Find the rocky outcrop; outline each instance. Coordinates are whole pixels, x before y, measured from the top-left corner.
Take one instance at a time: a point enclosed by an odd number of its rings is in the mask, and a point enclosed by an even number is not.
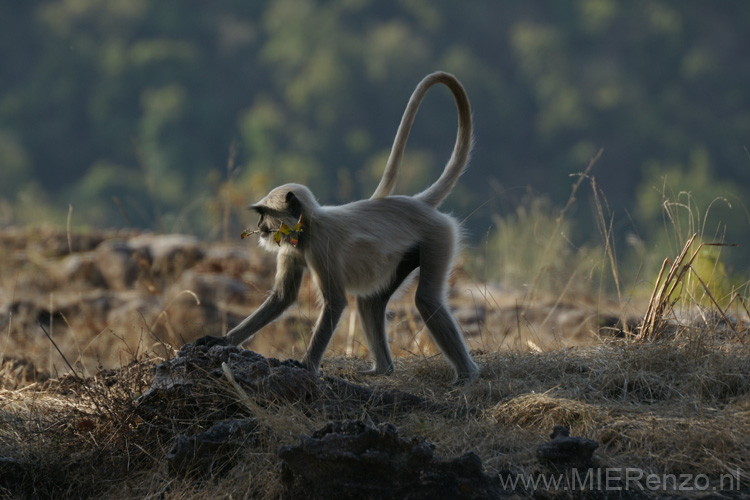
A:
[[[158,409],[162,401],[215,390],[210,384],[220,382],[236,383],[248,396],[261,401],[271,401],[294,404],[310,411],[318,411],[333,417],[359,416],[364,409],[375,415],[386,415],[397,410],[402,412],[417,409],[448,412],[449,408],[408,393],[397,390],[382,390],[352,383],[338,377],[317,375],[306,369],[298,361],[267,358],[252,351],[225,344],[222,338],[206,338],[183,346],[175,357],[156,366],[152,387],[140,398],[140,405],[146,412],[150,406]]]
[[[511,494],[502,489],[497,479],[483,473],[481,459],[471,452],[454,459],[435,457],[434,446],[419,436],[403,439],[394,425],[388,424],[375,425],[355,420],[330,422],[310,436],[302,436],[298,445],[282,447],[278,453],[282,463],[282,480],[286,489],[286,498],[299,498],[332,500],[357,498],[366,499],[398,498],[415,500],[496,499]]]
[[[273,256],[251,251],[250,243],[205,243],[187,235],[103,231],[92,235],[69,234],[44,230],[35,231],[6,229],[0,231],[0,327],[7,335],[7,351],[48,353],[49,342],[39,326],[40,322],[50,332],[66,357],[78,360],[88,371],[119,366],[122,361],[119,351],[149,350],[162,354],[166,353],[162,346],[181,345],[207,333],[219,334],[240,321],[265,298],[267,284],[271,282],[274,271]],[[35,354],[32,361],[41,366],[46,360]]]
[[[556,425],[553,430],[550,436],[551,440],[540,445],[537,449],[537,457],[542,461],[549,463],[586,463],[591,460],[594,452],[599,446],[597,442],[586,438],[570,436],[569,430],[565,427],[561,425]]]
[[[173,439],[171,446],[166,454],[166,459],[173,470],[181,474],[202,474],[215,475],[221,473],[228,467],[232,465],[232,460],[244,447],[251,447],[257,444],[259,425],[255,419],[232,419],[218,422],[207,431],[191,435],[179,434]]]

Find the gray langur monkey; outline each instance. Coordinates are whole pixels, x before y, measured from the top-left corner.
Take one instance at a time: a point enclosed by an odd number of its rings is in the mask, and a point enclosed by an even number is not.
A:
[[[307,187],[297,184],[286,184],[276,188],[250,208],[259,214],[258,230],[260,246],[278,253],[276,276],[271,294],[256,311],[227,333],[225,340],[234,345],[242,344],[263,327],[277,318],[297,300],[304,269],[309,269],[321,296],[323,306],[302,364],[317,373],[326,349],[347,303],[346,292],[354,295],[359,316],[374,363],[369,374],[389,374],[395,369],[385,331],[386,307],[391,297],[414,270],[419,268],[416,306],[434,340],[455,371],[457,383],[470,383],[478,376],[479,368],[473,360],[456,322],[446,306],[446,284],[459,243],[459,226],[455,219],[438,211],[438,207],[451,191],[468,162],[473,141],[470,103],[463,87],[454,76],[443,72],[436,72],[425,77],[415,89],[404,113],[381,181],[371,198],[337,206],[321,206]],[[442,174],[434,184],[415,196],[391,196],[408,136],[420,104],[429,88],[439,83],[447,86],[453,94],[458,112],[458,131],[453,153]],[[283,223],[288,228],[298,225],[293,237],[278,232]]]

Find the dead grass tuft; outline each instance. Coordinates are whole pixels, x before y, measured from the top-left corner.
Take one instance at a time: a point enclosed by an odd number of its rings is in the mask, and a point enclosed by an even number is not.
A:
[[[719,317],[732,331],[736,335],[738,331],[721,306],[702,277],[695,271],[693,264],[704,246],[737,246],[720,243],[700,243],[695,249],[689,259],[687,259],[688,254],[699,233],[694,233],[686,242],[681,252],[673,262],[667,257],[663,262],[644,317],[639,328],[636,340],[640,341],[657,339],[668,331],[670,326],[674,324],[671,320],[675,317],[674,307],[677,302],[684,299],[683,289],[687,288],[685,282],[690,275],[700,286],[703,293],[709,299],[712,306],[711,312]],[[740,298],[736,294],[734,298]]]
[[[543,429],[551,429],[556,425],[563,425],[576,433],[587,433],[591,426],[592,422],[600,419],[598,414],[601,410],[595,406],[590,406],[583,402],[562,397],[555,397],[547,393],[539,394],[532,393],[518,396],[489,409],[488,416],[494,419],[498,424],[513,425]]]
[[[728,473],[740,473],[744,482],[750,479],[747,475],[748,455],[746,437],[750,431],[750,423],[746,415],[723,411],[705,411],[703,418],[697,418],[659,415],[659,411],[644,413],[637,413],[627,416],[623,415],[604,425],[595,433],[595,437],[605,448],[613,463],[631,467],[635,464],[648,470],[662,470],[672,474],[705,474],[716,478]]]

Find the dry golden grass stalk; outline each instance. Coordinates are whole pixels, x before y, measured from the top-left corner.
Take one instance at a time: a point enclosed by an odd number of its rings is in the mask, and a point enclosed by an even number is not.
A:
[[[663,263],[658,278],[650,299],[646,313],[640,327],[640,331],[636,338],[637,341],[654,340],[661,336],[667,324],[667,317],[680,297],[676,292],[686,274],[690,271],[698,282],[706,295],[711,301],[717,312],[736,336],[738,333],[732,322],[728,318],[724,310],[713,295],[705,282],[694,269],[693,263],[701,250],[704,246],[735,246],[731,244],[717,243],[700,243],[692,254],[689,260],[685,262],[688,251],[698,235],[696,232],[686,243],[682,251],[672,264],[667,257]],[[668,264],[671,264],[666,277],[663,282],[661,281]]]
[[[648,308],[640,327],[640,331],[636,338],[637,341],[654,340],[663,332],[667,322],[666,317],[671,311],[677,300],[673,295],[702,246],[698,247],[687,264],[683,265],[689,249],[698,235],[696,232],[686,243],[682,251],[672,264],[667,257],[663,262],[654,290],[649,301]],[[665,269],[671,264],[663,283],[662,279]]]

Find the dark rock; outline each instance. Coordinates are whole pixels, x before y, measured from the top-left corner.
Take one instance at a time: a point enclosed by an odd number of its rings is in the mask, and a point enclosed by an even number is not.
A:
[[[282,480],[287,498],[325,499],[331,500],[357,498],[366,499],[396,498],[401,499],[481,499],[498,498],[512,493],[502,489],[498,479],[483,474],[481,459],[471,452],[454,460],[434,457],[434,446],[419,436],[408,439],[399,437],[396,427],[391,424],[374,425],[360,421],[349,420],[330,422],[310,437],[302,436],[299,445],[281,447],[279,457],[282,461]]]
[[[190,436],[179,434],[175,437],[166,455],[166,459],[174,471],[183,474],[191,473],[216,474],[225,470],[232,464],[232,460],[243,447],[257,444],[259,426],[255,419],[232,419],[218,422],[207,431]]]
[[[152,289],[156,281],[160,288],[168,281],[172,281],[177,276],[194,265],[203,257],[204,253],[194,237],[182,235],[155,235],[145,234],[125,240],[108,240],[99,245],[94,252],[94,261],[109,288],[115,290],[123,290],[131,288],[138,280],[143,281],[148,289]]]
[[[15,489],[22,484],[27,474],[25,465],[21,462],[12,458],[0,456],[0,489],[14,490]]]
[[[151,272],[162,279],[176,276],[193,266],[204,256],[204,251],[199,244],[196,238],[192,236],[179,234],[156,234],[152,235],[143,235],[130,239],[129,243],[132,248],[147,252],[151,256],[153,264]]]
[[[399,409],[406,411],[416,408],[431,409],[437,411],[447,411],[447,408],[429,401],[410,393],[395,389],[381,390],[374,390],[368,387],[352,383],[340,378],[331,376],[322,377],[329,389],[344,401],[356,401],[360,408],[373,409],[378,409],[385,412],[393,411]],[[454,409],[457,413],[467,410],[464,408]]]
[[[231,346],[227,338],[223,336],[218,336],[206,335],[195,340],[192,344],[192,349],[203,347],[209,348],[215,346]],[[183,346],[183,350],[186,346]]]
[[[394,411],[404,412],[413,409],[426,409],[436,411],[450,411],[448,407],[431,402],[415,395],[396,390],[377,390],[355,384],[339,378],[330,376],[320,376],[306,369],[296,360],[281,361],[274,358],[267,358],[257,353],[227,344],[224,338],[207,336],[185,345],[178,352],[177,356],[156,366],[154,378],[151,387],[139,400],[139,405],[146,409],[163,405],[163,399],[171,400],[173,396],[212,390],[206,384],[226,377],[221,363],[226,364],[234,379],[247,393],[260,401],[286,402],[301,405],[307,410],[322,412],[335,418],[359,416],[363,410],[382,415],[390,414]]]
[[[541,460],[554,463],[575,462],[585,462],[590,461],[595,450],[600,446],[596,441],[580,437],[570,437],[568,428],[556,424],[550,436],[552,440],[542,444],[537,449],[537,457]]]
[[[280,361],[274,358],[266,358],[260,354],[231,345],[227,345],[223,338],[206,336],[194,344],[186,344],[178,352],[177,357],[156,366],[154,378],[151,388],[143,395],[145,399],[153,390],[169,390],[177,386],[192,386],[198,383],[205,383],[207,376],[216,379],[226,378],[221,363],[226,363],[235,379],[244,389],[268,399],[294,400],[315,398],[321,395],[317,376],[304,368],[301,364],[294,360]]]
[[[147,248],[135,248],[126,241],[116,240],[112,240],[104,242],[96,248],[94,261],[108,287],[113,290],[126,290],[132,287],[141,272],[151,267],[151,257]]]
[[[34,480],[39,465],[38,462],[28,462],[5,456],[0,456],[0,498],[4,499],[17,498],[41,498],[38,494]]]

